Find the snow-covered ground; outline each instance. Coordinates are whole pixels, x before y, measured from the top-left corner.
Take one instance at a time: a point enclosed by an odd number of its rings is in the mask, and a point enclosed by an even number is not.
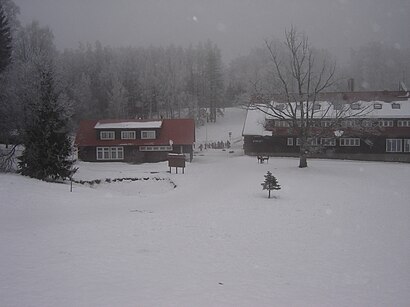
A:
[[[271,158],[267,164],[258,164],[255,157],[242,156],[239,141],[233,152],[218,150],[207,150],[196,155],[183,174],[168,173],[167,163],[132,165],[120,163],[79,163],[80,170],[76,175],[77,180],[103,179],[102,184],[86,185],[75,184],[72,194],[68,184],[52,184],[10,174],[0,174],[0,306],[408,306],[410,299],[410,217],[409,164],[326,160],[309,160],[309,169],[297,169],[298,160],[290,158]],[[227,124],[219,123],[197,129],[197,140],[227,140],[227,132],[232,131],[232,139],[240,135],[244,116],[243,111],[236,110],[226,115]],[[276,198],[268,199],[261,186],[268,169],[278,178],[283,190],[273,192]],[[105,183],[105,178],[121,178],[125,177],[138,178],[142,180]]]

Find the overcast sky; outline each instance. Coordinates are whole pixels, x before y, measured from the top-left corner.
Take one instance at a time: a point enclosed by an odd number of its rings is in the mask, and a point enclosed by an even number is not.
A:
[[[328,49],[339,58],[348,58],[350,47],[356,48],[369,41],[378,41],[394,45],[398,48],[410,48],[410,0],[14,0],[21,10],[20,20],[25,24],[37,19],[42,25],[48,25],[54,33],[56,46],[60,49],[78,47],[79,42],[94,42],[98,39],[103,45],[120,46],[129,46],[168,45],[172,43],[185,46],[209,39],[218,44],[226,61],[247,53],[252,47],[263,46],[264,39],[273,37],[282,38],[284,30],[292,25],[307,33],[314,46]]]

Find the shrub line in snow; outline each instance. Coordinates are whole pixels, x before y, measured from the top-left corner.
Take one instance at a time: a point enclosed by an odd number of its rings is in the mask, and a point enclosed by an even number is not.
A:
[[[91,185],[105,183],[119,182],[128,181],[146,181],[150,180],[161,181],[168,181],[172,186],[173,184],[173,188],[176,188],[177,186],[172,180],[168,178],[150,177],[140,177],[142,178],[134,177],[126,177],[124,178],[113,178],[115,179],[108,178],[104,179],[84,180],[73,180],[74,183],[85,185],[86,184]]]

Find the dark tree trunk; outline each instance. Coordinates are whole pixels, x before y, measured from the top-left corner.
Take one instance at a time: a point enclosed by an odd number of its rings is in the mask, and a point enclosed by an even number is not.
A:
[[[299,168],[306,168],[307,166],[307,159],[305,155],[301,155],[300,157]]]
[[[301,147],[300,154],[299,158],[300,158],[299,164],[299,168],[306,168],[307,166],[307,160],[306,153],[305,149]]]
[[[272,197],[271,196],[271,190],[269,190],[268,194],[268,198]]]

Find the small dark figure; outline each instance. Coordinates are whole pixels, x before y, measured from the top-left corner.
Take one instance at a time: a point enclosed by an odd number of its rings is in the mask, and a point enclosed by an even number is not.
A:
[[[203,149],[203,145],[201,143],[199,146],[199,150],[202,151]]]

